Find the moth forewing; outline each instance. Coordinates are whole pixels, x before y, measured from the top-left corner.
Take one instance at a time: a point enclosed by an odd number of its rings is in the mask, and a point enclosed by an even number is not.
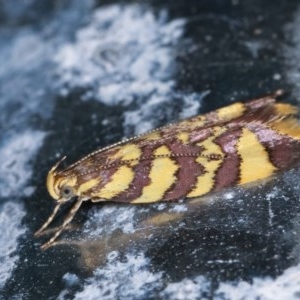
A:
[[[276,103],[273,95],[244,103],[236,103],[209,113],[171,124],[93,152],[65,169],[58,171],[58,163],[48,172],[47,187],[50,194],[57,202],[56,208],[37,234],[43,232],[53,220],[62,203],[69,201],[68,194],[78,199],[61,226],[50,240],[44,247],[49,247],[71,221],[80,207],[83,201],[90,200],[94,202],[103,201],[109,201],[131,203],[151,203],[159,201],[174,201],[184,198],[193,198],[234,185],[243,184],[270,177],[275,173],[293,166],[300,160],[300,126],[295,117],[298,109],[290,104]]]

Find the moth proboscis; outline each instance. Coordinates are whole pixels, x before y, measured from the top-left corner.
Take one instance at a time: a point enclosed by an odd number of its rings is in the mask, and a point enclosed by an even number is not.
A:
[[[42,246],[43,250],[52,245],[64,229],[70,223],[83,202],[89,200],[93,202],[110,201],[136,204],[141,203],[151,203],[161,201],[173,201],[184,198],[188,199],[196,197],[231,186],[244,184],[269,177],[278,172],[290,168],[300,161],[300,125],[296,118],[297,107],[284,103],[275,103],[278,93],[244,103],[238,102],[209,113],[197,116],[166,126],[95,151],[66,168],[59,171],[59,164],[64,158],[52,167],[47,176],[47,189],[56,203],[53,213],[35,235],[43,234],[63,204],[76,197],[75,202],[64,221],[49,241]]]

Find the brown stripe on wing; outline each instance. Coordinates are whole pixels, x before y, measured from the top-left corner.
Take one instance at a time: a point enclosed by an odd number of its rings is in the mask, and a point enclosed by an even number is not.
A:
[[[78,161],[69,166],[60,172],[62,172],[67,174],[71,174],[74,172],[81,174],[88,173],[92,173],[104,167],[105,167],[106,164],[110,163],[110,159],[109,158],[116,154],[119,150],[119,147],[115,147],[107,150],[104,152],[100,152],[96,151],[84,157]]]
[[[59,174],[63,177],[68,177],[75,176],[77,179],[77,188],[87,182],[93,179],[100,178],[100,172],[101,174],[101,182],[103,183],[101,186],[109,182],[112,174],[113,174],[118,167],[117,163],[109,168],[106,169],[102,167],[104,166],[99,165],[94,162],[94,164],[89,165],[91,164],[86,165],[86,163],[77,165],[74,168],[70,169],[68,168],[59,172]],[[97,188],[97,190],[101,188],[100,185]]]
[[[167,146],[171,151],[174,155],[173,159],[174,159],[179,167],[175,175],[177,179],[174,183],[164,195],[163,200],[176,200],[185,197],[190,190],[192,185],[193,186],[196,184],[198,176],[204,173],[204,169],[202,165],[199,164],[195,161],[198,155],[199,155],[203,152],[203,148],[199,146],[195,145],[186,145],[182,144],[179,140],[176,140],[171,143],[167,144]]]
[[[141,157],[139,163],[132,168],[135,174],[134,178],[128,189],[113,199],[112,201],[130,202],[142,196],[144,187],[148,186],[152,183],[149,176],[154,158],[154,152],[162,146],[166,146],[171,152],[169,157],[180,166],[174,175],[175,177],[180,176],[166,192],[162,200],[173,200],[185,196],[191,185],[191,183],[194,184],[194,179],[189,175],[193,174],[185,167],[189,166],[195,169],[195,174],[201,174],[202,167],[194,161],[196,157],[203,149],[195,144],[183,144],[180,140],[170,137],[170,139],[158,140],[154,141],[150,140],[147,145],[143,144]],[[179,186],[172,193],[173,187],[179,184]],[[184,180],[180,185],[181,179]]]
[[[144,187],[150,185],[151,181],[149,177],[150,172],[152,163],[152,158],[153,152],[160,146],[152,143],[150,147],[143,147],[142,154],[140,160],[136,165],[132,167],[134,174],[134,178],[128,189],[112,199],[112,201],[119,202],[130,202],[138,198],[142,195]]]
[[[277,114],[276,109],[273,105],[269,105],[264,107],[248,111],[242,116],[237,118],[230,121],[225,124],[228,129],[245,127],[254,124],[268,123],[277,119],[281,117]]]
[[[214,190],[218,191],[225,187],[231,186],[235,184],[239,181],[239,174],[240,176],[239,168],[241,161],[238,152],[236,148],[238,140],[242,132],[240,128],[236,130],[230,131],[225,132],[215,139],[215,143],[219,145],[222,149],[225,155],[223,162],[217,171],[214,180]]]
[[[132,168],[134,173],[134,178],[128,189],[124,191],[112,199],[112,201],[119,202],[130,202],[135,199],[141,196],[142,194],[143,188],[148,185],[151,184],[151,179],[150,181],[149,175],[151,167],[151,161],[152,160],[148,159],[146,160],[140,161],[137,165]]]
[[[190,143],[198,143],[202,141],[203,141],[209,137],[213,134],[213,128],[203,128],[205,129],[198,130],[194,130],[194,131],[190,133]]]
[[[256,134],[257,137],[260,142],[265,148],[269,155],[269,159],[274,166],[279,169],[285,169],[293,166],[299,161],[300,155],[300,141],[288,136],[277,133],[276,131],[263,124],[249,124],[249,129]]]
[[[244,103],[244,104],[248,111],[250,110],[254,110],[261,109],[264,107],[271,106],[275,104],[276,100],[274,96],[268,96],[264,97],[257,99]]]

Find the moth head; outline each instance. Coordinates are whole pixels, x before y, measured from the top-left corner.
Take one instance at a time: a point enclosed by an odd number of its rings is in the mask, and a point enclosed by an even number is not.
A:
[[[57,169],[59,165],[65,158],[65,157],[62,159],[56,164],[52,167],[48,174],[47,179],[47,187],[48,191],[52,198],[56,200],[58,202],[65,202],[76,196],[78,196],[76,186],[77,182],[77,178],[75,175],[69,176],[57,171]]]

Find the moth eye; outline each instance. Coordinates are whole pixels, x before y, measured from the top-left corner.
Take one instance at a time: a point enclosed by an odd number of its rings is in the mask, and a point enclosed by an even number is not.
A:
[[[61,196],[64,198],[68,199],[74,196],[74,191],[72,187],[68,186],[63,186],[61,190]]]

